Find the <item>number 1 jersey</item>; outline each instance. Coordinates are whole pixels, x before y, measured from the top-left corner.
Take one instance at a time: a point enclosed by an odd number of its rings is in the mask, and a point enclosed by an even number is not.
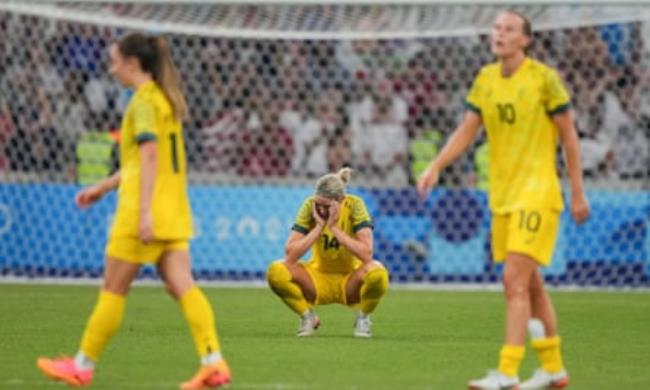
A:
[[[117,210],[111,233],[114,237],[137,236],[139,223],[141,166],[139,146],[142,142],[155,141],[157,150],[157,162],[154,188],[151,206],[154,236],[158,240],[177,240],[190,239],[192,232],[191,211],[187,194],[185,149],[183,139],[181,122],[176,119],[167,98],[157,84],[151,81],[140,86],[132,97],[125,111],[121,128],[120,161],[120,171],[121,177],[119,186]]]

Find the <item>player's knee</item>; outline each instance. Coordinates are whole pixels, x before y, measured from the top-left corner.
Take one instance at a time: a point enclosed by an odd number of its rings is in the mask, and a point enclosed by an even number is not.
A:
[[[267,270],[266,277],[268,284],[269,282],[270,287],[274,289],[290,281],[291,281],[291,274],[286,266],[283,261],[279,260],[271,263]]]
[[[378,266],[372,267],[367,273],[364,278],[364,280],[366,296],[370,295],[374,298],[378,298],[384,295],[388,288],[389,284],[389,276],[388,272],[385,267],[378,262]]]
[[[178,301],[194,286],[193,282],[191,280],[183,283],[177,283],[169,282],[165,283],[165,288],[168,294],[174,299]]]
[[[529,291],[530,285],[520,278],[515,276],[510,277],[504,277],[502,282],[504,289],[505,295],[507,300],[522,299],[529,299]]]

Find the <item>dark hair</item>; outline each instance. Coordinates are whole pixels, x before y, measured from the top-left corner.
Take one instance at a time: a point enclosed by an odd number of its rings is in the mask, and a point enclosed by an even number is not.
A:
[[[172,60],[169,45],[165,36],[152,36],[137,32],[133,32],[121,37],[117,43],[119,50],[123,56],[137,58],[143,71],[151,74],[154,80],[162,90],[171,105],[174,115],[178,120],[182,120],[186,117],[187,111],[187,106],[185,98],[180,87],[180,78]]]

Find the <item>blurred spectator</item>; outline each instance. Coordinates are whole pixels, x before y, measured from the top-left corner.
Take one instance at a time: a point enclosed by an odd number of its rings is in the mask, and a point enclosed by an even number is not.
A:
[[[375,177],[381,179],[382,184],[394,187],[402,187],[408,185],[408,174],[406,169],[408,152],[408,136],[405,128],[402,123],[397,121],[392,110],[394,100],[386,98],[377,102],[374,106],[375,111],[371,122],[366,126],[372,140],[372,146],[370,150],[371,164],[372,172]]]
[[[69,72],[65,80],[65,94],[57,95],[53,101],[54,111],[53,125],[57,130],[73,143],[84,133],[90,128],[96,130],[107,124],[98,121],[89,126],[89,119],[88,106],[86,102],[86,97],[82,92],[82,84],[79,83],[79,78],[73,72]]]
[[[63,170],[66,160],[71,155],[70,150],[66,149],[59,135],[51,123],[52,112],[44,97],[44,93],[40,92],[40,104],[34,104],[32,109],[21,109],[14,115],[13,122],[16,127],[13,135],[9,140],[6,146],[5,152],[10,161],[11,170],[26,172],[47,172],[51,174],[67,174]]]
[[[348,163],[357,171],[359,183],[401,186],[418,174],[423,156],[437,153],[432,137],[444,139],[458,120],[469,81],[489,54],[484,36],[441,37],[416,39],[305,40],[235,39],[172,34],[173,52],[183,78],[190,111],[185,133],[190,169],[212,174],[254,177],[291,175],[300,178],[314,177]],[[85,132],[114,127],[128,95],[105,77],[105,47],[120,29],[8,13],[0,14],[0,94],[4,106],[0,111],[0,149],[7,151],[4,164],[28,172],[47,166],[47,171],[70,171],[76,139]],[[648,22],[581,27],[536,32],[531,55],[556,64],[573,95],[587,176],[598,178],[620,177],[627,180],[647,180],[650,104],[647,38]],[[336,6],[303,9],[296,24],[326,31],[338,31]],[[440,185],[458,186],[475,180],[476,161],[468,157],[441,173]],[[373,7],[353,17],[361,30],[371,27],[402,28],[384,7]],[[249,7],[241,14],[231,16],[244,25],[258,25],[265,16],[258,7]],[[117,7],[115,12],[130,12],[131,7]]]
[[[633,68],[629,68],[620,73],[614,84],[613,93],[607,93],[603,126],[612,130],[616,136],[612,141],[616,171],[622,179],[641,179],[648,174],[650,163],[650,143],[648,137],[648,118],[650,118],[650,107],[642,107],[641,102],[640,91],[643,87]]]
[[[377,177],[387,178],[386,184],[405,185],[408,181],[408,175],[406,167],[408,151],[408,136],[405,125],[408,115],[407,105],[404,99],[394,93],[392,82],[385,78],[380,78],[374,84],[371,90],[362,95],[361,100],[349,105],[350,126],[352,133],[352,140],[351,145],[354,168],[361,172]]]
[[[255,96],[251,103],[251,111],[246,126],[246,130],[240,135],[238,147],[242,154],[238,173],[245,176],[259,177],[270,176],[285,176],[290,172],[293,149],[293,140],[291,134],[279,123],[278,116],[279,106],[277,101],[271,100],[267,89],[262,88],[259,95]]]
[[[587,178],[607,177],[611,172],[613,161],[613,155],[614,127],[603,127],[603,117],[606,91],[611,83],[611,74],[608,70],[607,48],[595,27],[585,27],[568,32],[569,37],[580,38],[575,42],[570,42],[565,53],[566,66],[564,70],[566,81],[572,93],[576,110],[576,117],[577,127],[580,137],[584,173]]]
[[[298,101],[295,108],[289,107],[283,111],[280,117],[281,126],[289,130],[292,134],[294,142],[294,150],[292,162],[292,173],[309,177],[319,176],[329,171],[328,152],[330,141],[343,122],[339,112],[342,99],[341,95],[333,89],[329,92],[321,97],[314,109]]]
[[[303,102],[297,102],[294,107],[288,107],[280,114],[280,125],[290,131],[292,135],[294,144],[294,151],[291,166],[291,170],[294,175],[312,177],[322,174],[327,168],[326,154],[327,152],[327,141],[323,134],[323,128],[320,122],[310,114],[312,110]]]
[[[11,170],[29,172],[42,170],[51,172],[62,169],[62,159],[58,157],[58,152],[65,150],[53,125],[53,112],[49,98],[38,78],[35,63],[28,67],[12,67],[3,87],[12,92],[12,98],[7,100],[7,106],[11,114],[11,121],[15,128],[12,136],[5,145],[5,153],[9,159]]]
[[[246,114],[243,108],[237,106],[229,100],[224,102],[224,109],[211,120],[207,122],[200,132],[202,136],[202,158],[199,168],[202,171],[213,173],[225,173],[236,174],[238,163],[240,159],[240,154],[237,148],[237,142],[240,132],[243,132],[246,127]]]
[[[351,75],[357,77],[370,74],[370,71],[376,61],[373,61],[372,52],[377,53],[380,51],[376,49],[379,41],[371,40],[345,40],[336,44],[335,57],[336,59],[343,68]]]
[[[448,128],[454,126],[454,123],[445,123],[444,119],[439,113],[433,117],[432,111],[445,109],[451,105],[447,91],[447,86],[443,83],[439,81],[439,76],[435,73],[431,59],[427,57],[428,53],[420,53],[410,60],[404,73],[394,77],[395,90],[402,95],[408,104],[408,108],[409,118],[420,122],[425,121],[437,123],[431,123],[434,127],[443,128]],[[448,132],[453,129],[447,129]]]
[[[109,176],[117,170],[119,165],[118,158],[119,130],[107,131],[95,131],[91,130],[81,134],[76,145],[76,156],[77,160],[76,171],[76,175],[77,183],[84,186],[92,185]]]
[[[328,172],[334,172],[338,171],[342,167],[351,165],[350,135],[346,127],[340,127],[335,129],[334,133],[329,137],[329,145],[327,157],[328,163]]]
[[[52,64],[50,60],[50,54],[48,54],[47,50],[53,50],[52,45],[36,44],[30,48],[31,61],[35,64],[38,81],[48,96],[53,97],[59,97],[67,92],[62,78],[56,68]]]
[[[410,182],[415,184],[420,176],[428,166],[430,162],[434,159],[442,145],[443,137],[442,133],[434,128],[428,128],[417,131],[417,136],[410,142]]]

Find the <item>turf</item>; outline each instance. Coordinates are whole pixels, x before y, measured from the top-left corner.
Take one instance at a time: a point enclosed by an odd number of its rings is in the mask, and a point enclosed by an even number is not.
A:
[[[467,380],[483,374],[484,369],[495,365],[503,327],[503,298],[498,292],[461,292],[392,290],[373,317],[373,340],[352,338],[353,311],[339,306],[317,308],[324,325],[313,338],[299,339],[295,337],[297,320],[269,290],[251,288],[205,288],[216,310],[220,338],[234,375],[233,389],[463,389]],[[650,389],[650,294],[618,292],[553,292],[565,345],[565,360],[572,376],[572,389],[595,390]],[[87,286],[29,285],[0,284],[0,388],[63,388],[61,384],[49,383],[34,366],[36,356],[75,352],[81,332],[96,298],[96,288]],[[192,374],[197,364],[192,342],[178,307],[159,287],[135,287],[131,293],[123,326],[104,353],[93,387],[97,389],[172,389]],[[522,368],[522,377],[530,374],[536,363],[534,355],[529,352]]]

